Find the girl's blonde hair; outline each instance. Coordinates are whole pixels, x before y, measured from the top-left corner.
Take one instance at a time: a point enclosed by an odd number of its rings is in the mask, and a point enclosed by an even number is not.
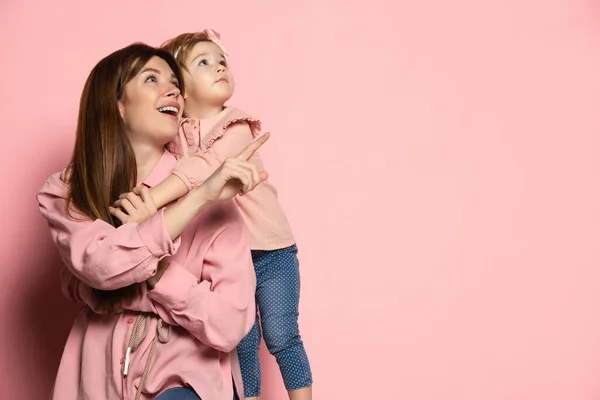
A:
[[[168,40],[161,45],[161,48],[169,52],[175,59],[180,66],[181,67],[187,70],[185,63],[194,46],[198,43],[203,42],[212,42],[218,45],[227,57],[227,53],[221,44],[219,33],[211,29],[206,29],[200,32],[188,33],[183,33],[172,39]]]

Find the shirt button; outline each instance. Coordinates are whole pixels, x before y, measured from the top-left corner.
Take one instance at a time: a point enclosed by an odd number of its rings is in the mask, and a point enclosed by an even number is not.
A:
[[[135,321],[134,320],[133,318],[129,318],[127,321],[128,324],[131,324]]]

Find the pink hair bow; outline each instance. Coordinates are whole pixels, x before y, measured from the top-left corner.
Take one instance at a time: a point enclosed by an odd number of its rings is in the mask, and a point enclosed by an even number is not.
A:
[[[212,29],[205,29],[203,32],[209,40],[218,45],[221,49],[225,57],[228,57],[229,55],[223,46],[220,39],[220,34]]]

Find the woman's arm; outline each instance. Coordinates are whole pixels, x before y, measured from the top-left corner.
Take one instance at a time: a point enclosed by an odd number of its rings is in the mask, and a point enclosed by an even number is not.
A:
[[[70,300],[87,305],[96,313],[113,313],[125,310],[155,313],[168,324],[181,326],[203,343],[224,352],[230,352],[248,332],[254,322],[256,312],[254,298],[256,283],[247,234],[243,220],[236,207],[232,202],[228,201],[217,206],[210,217],[213,223],[220,226],[211,239],[209,248],[205,255],[200,278],[182,266],[174,262],[161,270],[162,274],[152,277],[148,280],[152,285],[136,285],[134,295],[120,303],[118,309],[106,307],[104,303],[98,301],[98,293],[70,273],[69,269],[64,269],[61,274],[62,291]],[[157,277],[157,282],[153,281]]]
[[[263,180],[250,172],[251,167],[247,161],[268,138],[266,134],[245,148],[238,156],[227,159],[201,186],[191,191],[167,209],[162,209],[142,222],[129,222],[123,219],[124,224],[117,228],[102,220],[98,219],[93,221],[83,216],[70,216],[68,210],[68,185],[61,180],[58,173],[51,176],[39,192],[37,198],[41,213],[46,219],[50,228],[52,238],[64,263],[78,279],[93,288],[104,290],[114,290],[145,281],[156,273],[157,264],[163,258],[174,254],[179,244],[178,236],[202,210],[208,204],[232,198],[242,190],[251,190]],[[118,201],[126,208],[136,208],[137,195],[131,193]],[[148,190],[140,189],[145,203],[151,202]],[[112,212],[120,218],[126,216],[121,209],[113,209]]]
[[[75,277],[93,288],[107,290],[119,289],[137,282],[143,282],[155,273],[157,264],[160,259],[175,253],[179,245],[179,240],[172,240],[165,224],[165,216],[162,210],[143,222],[125,224],[117,228],[102,220],[92,220],[73,211],[73,216],[67,211],[68,187],[60,178],[58,173],[49,178],[37,195],[39,209],[49,225],[52,239],[57,247],[62,260]]]
[[[255,304],[254,297],[256,281],[249,245],[249,241],[244,222],[234,203],[229,201],[220,205],[210,218],[218,218],[218,225],[222,227],[211,238],[210,246],[204,257],[200,278],[174,261],[169,265],[152,290],[148,291],[148,297],[153,300],[154,306],[160,316],[167,316],[205,344],[224,352],[231,352],[251,328],[255,318]]]
[[[204,190],[198,189],[189,194],[167,209],[163,209],[141,222],[128,222],[117,228],[102,220],[98,219],[93,221],[81,215],[69,215],[67,210],[68,188],[56,173],[47,182],[37,195],[40,211],[49,224],[52,238],[57,247],[62,260],[75,276],[90,287],[103,290],[113,290],[122,288],[135,283],[143,282],[156,273],[157,264],[163,258],[174,254],[179,246],[178,237],[187,226],[202,210],[206,205],[209,197]],[[120,201],[129,201],[129,196]]]
[[[71,301],[88,307],[94,312],[98,314],[107,314],[124,312],[124,310],[142,312],[159,313],[152,300],[147,297],[149,286],[145,283],[136,284],[128,287],[129,291],[123,296],[115,296],[107,302],[103,295],[104,291],[93,288],[83,282],[73,275],[69,268],[65,267],[61,270],[61,289],[66,298]],[[176,325],[175,321],[171,318],[168,313],[164,312],[161,316],[165,322],[172,325]],[[148,279],[153,279],[161,273],[161,262],[158,266],[157,274]]]
[[[68,300],[87,306],[94,312],[98,314],[106,314],[119,313],[125,310],[147,312],[155,312],[150,300],[147,297],[147,285],[144,283],[134,284],[121,289],[116,289],[119,293],[116,295],[110,291],[105,291],[93,288],[87,285],[74,276],[68,267],[63,267],[61,271],[61,288],[63,293]]]

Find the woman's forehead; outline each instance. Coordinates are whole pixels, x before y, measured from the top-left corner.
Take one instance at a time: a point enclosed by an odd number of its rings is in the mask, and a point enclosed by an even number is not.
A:
[[[153,56],[142,68],[140,73],[148,71],[152,71],[153,72],[171,76],[175,76],[174,72],[166,61],[158,56]]]

